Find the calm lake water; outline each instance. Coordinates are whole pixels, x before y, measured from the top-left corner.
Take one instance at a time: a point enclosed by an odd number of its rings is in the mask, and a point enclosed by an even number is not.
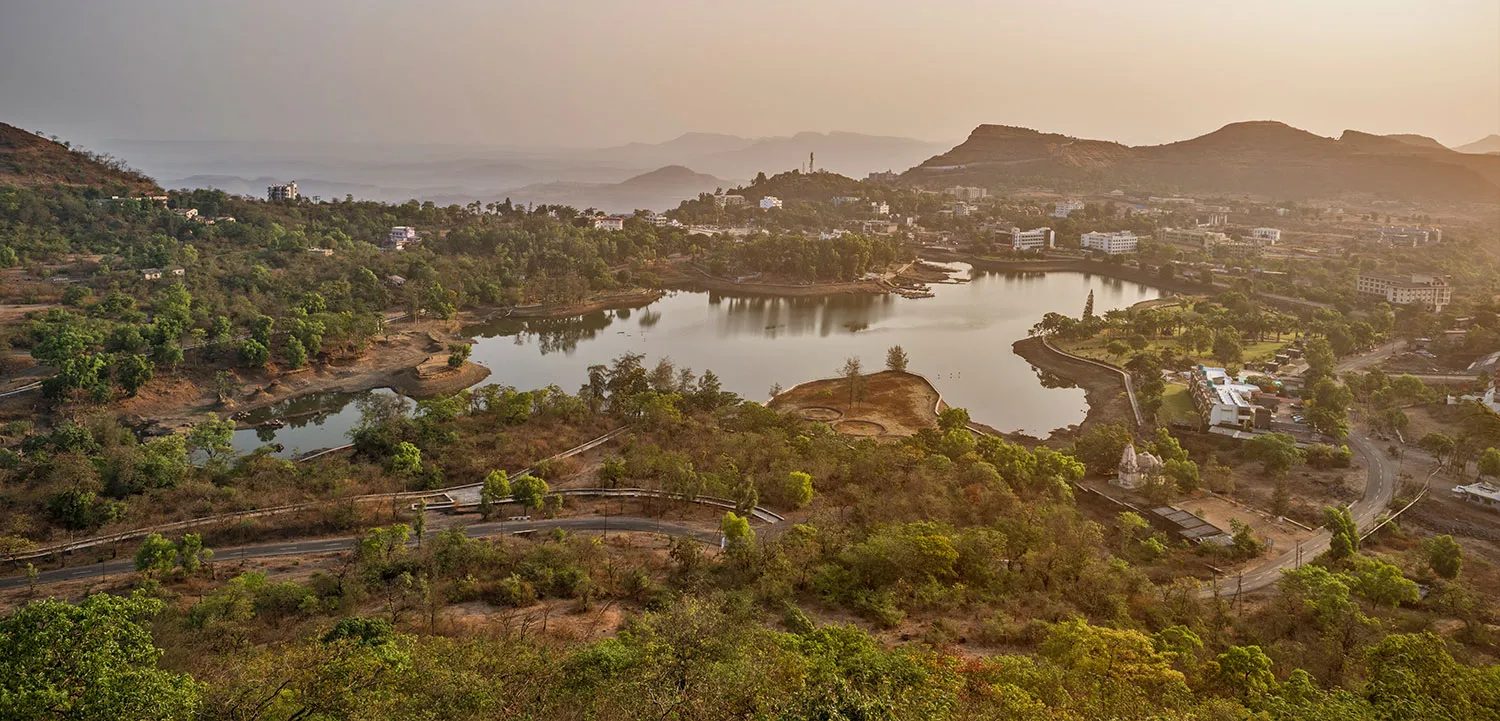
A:
[[[645,354],[648,367],[663,357],[699,373],[711,368],[727,389],[755,401],[767,399],[770,387],[835,376],[847,357],[859,356],[868,372],[883,369],[886,349],[901,344],[911,359],[909,370],[927,376],[950,404],[967,408],[974,419],[999,429],[1041,436],[1083,420],[1087,408],[1082,389],[1051,387],[1010,348],[1048,311],[1079,316],[1092,289],[1096,314],[1160,296],[1158,288],[1081,273],[1011,274],[988,273],[955,263],[970,283],[933,285],[934,298],[908,299],[891,295],[855,295],[814,298],[739,298],[699,292],[678,292],[640,309],[603,311],[558,321],[505,320],[468,329],[478,340],[471,359],[493,370],[486,383],[507,384],[524,390],[555,384],[572,393],[583,384],[589,364],[605,364],[626,351]],[[257,420],[293,414],[285,429],[236,432],[235,447],[244,452],[273,440],[287,446],[281,455],[347,443],[345,433],[360,416],[351,394],[297,398],[257,415]]]

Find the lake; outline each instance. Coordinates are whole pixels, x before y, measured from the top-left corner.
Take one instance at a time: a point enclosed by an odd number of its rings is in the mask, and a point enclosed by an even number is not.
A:
[[[694,371],[714,370],[726,390],[763,402],[775,383],[787,387],[808,380],[835,376],[847,357],[859,357],[868,372],[882,370],[887,348],[900,344],[911,358],[909,370],[927,376],[949,404],[967,408],[974,420],[1004,431],[1019,431],[1038,436],[1083,421],[1087,408],[1082,389],[1045,386],[1035,370],[1010,349],[1047,311],[1079,316],[1090,291],[1094,292],[1096,314],[1161,296],[1158,288],[1082,273],[989,273],[952,263],[970,283],[931,285],[936,297],[911,300],[893,295],[846,295],[811,298],[749,298],[698,292],[676,292],[640,309],[601,311],[561,320],[502,320],[466,330],[478,339],[471,360],[493,371],[485,383],[507,384],[523,390],[555,384],[572,393],[584,383],[587,368],[629,352],[645,354],[648,368],[663,357]],[[234,446],[243,453],[271,440],[286,445],[280,456],[347,443],[345,433],[359,418],[354,395],[336,394],[297,398],[256,414],[255,420],[288,415],[285,429],[237,431]]]

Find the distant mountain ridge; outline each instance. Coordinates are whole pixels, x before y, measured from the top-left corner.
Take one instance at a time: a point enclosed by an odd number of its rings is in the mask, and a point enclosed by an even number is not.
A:
[[[1348,194],[1368,194],[1392,198],[1489,202],[1500,202],[1500,157],[1462,154],[1422,136],[1381,136],[1350,130],[1337,139],[1324,137],[1274,121],[1237,122],[1200,137],[1162,145],[1133,147],[1109,141],[1082,139],[1011,126],[980,125],[964,143],[915,167],[903,176],[907,181],[926,185],[957,184],[995,185],[1058,182],[1090,184],[1101,190],[1126,185],[1147,186],[1173,192],[1243,193],[1282,198],[1326,197]]]
[[[161,189],[149,178],[125,166],[123,162],[72,148],[17,127],[0,122],[0,185],[16,185],[29,186],[57,184],[94,187],[120,194],[157,193]]]
[[[805,166],[811,153],[817,168],[858,178],[878,170],[909,168],[945,148],[946,144],[901,137],[878,136],[836,131],[831,133],[802,132],[789,136],[754,138],[708,133],[688,133],[668,141],[656,144],[637,143],[579,153],[578,157],[599,161],[653,166],[682,165],[720,177],[751,177],[760,172],[772,174]]]
[[[534,184],[508,191],[506,195],[516,202],[573,206],[580,209],[595,208],[613,213],[630,213],[637,209],[664,210],[675,207],[684,200],[734,184],[711,175],[696,172],[684,166],[671,165],[630,178],[618,183],[555,182]]]
[[[1484,138],[1475,142],[1454,148],[1458,152],[1472,154],[1495,154],[1500,153],[1500,134],[1492,134]]]

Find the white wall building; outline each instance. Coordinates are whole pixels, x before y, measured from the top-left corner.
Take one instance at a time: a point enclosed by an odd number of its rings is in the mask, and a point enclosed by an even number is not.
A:
[[[890,214],[890,207],[888,203],[884,202],[871,202],[871,208],[872,212],[880,216],[886,216]]]
[[[1084,209],[1085,205],[1082,201],[1070,199],[1056,203],[1052,216],[1056,218],[1067,218],[1074,212]]]
[[[1055,238],[1054,231],[1048,227],[1044,227],[1031,230],[1023,231],[1018,227],[1013,227],[1010,231],[1010,247],[1014,250],[1038,250],[1054,248]]]
[[[1267,244],[1274,245],[1280,241],[1282,233],[1280,229],[1264,227],[1259,228],[1255,228],[1250,231],[1250,238]]]
[[[618,216],[600,216],[593,219],[593,228],[596,229],[610,231],[619,231],[624,229],[624,224],[625,218]]]
[[[723,194],[714,196],[716,204],[720,207],[734,207],[746,205],[746,199],[744,196],[735,194]]]
[[[1456,498],[1485,507],[1495,509],[1500,509],[1500,487],[1489,483],[1480,482],[1463,486],[1456,486],[1452,490]]]
[[[982,199],[988,197],[988,193],[987,189],[981,187],[963,186],[953,186],[944,192],[960,200],[969,201]]]
[[[415,228],[407,226],[397,226],[391,228],[387,241],[387,245],[396,249],[401,250],[412,244],[420,242],[419,234]]]
[[[267,199],[272,202],[298,199],[299,195],[297,185],[294,180],[286,184],[281,184],[268,186],[267,191]]]
[[[1406,227],[1392,227],[1382,226],[1374,229],[1362,231],[1357,234],[1359,241],[1372,242],[1411,247],[1419,247],[1441,242],[1442,236],[1442,230],[1434,228]]]
[[[1139,239],[1132,231],[1119,231],[1110,233],[1092,232],[1081,234],[1081,244],[1084,249],[1099,251],[1111,255],[1137,252],[1139,245]]]
[[[768,210],[774,208],[783,208],[783,201],[775,196],[764,196],[759,203],[759,207],[763,210]]]
[[[1190,387],[1195,407],[1206,424],[1210,426],[1224,426],[1245,427],[1256,424],[1258,407],[1254,401],[1256,394],[1261,392],[1259,387],[1235,382],[1228,374],[1226,369],[1199,365],[1191,372]],[[1268,424],[1269,413],[1263,414]]]
[[[1225,233],[1198,228],[1187,229],[1171,228],[1161,228],[1156,232],[1157,241],[1207,250],[1211,250],[1216,246],[1229,242],[1229,236]]]
[[[1390,303],[1398,305],[1421,304],[1439,313],[1451,303],[1452,289],[1446,276],[1423,274],[1413,274],[1409,277],[1393,276],[1363,272],[1358,279],[1356,288],[1359,293],[1381,296]]]

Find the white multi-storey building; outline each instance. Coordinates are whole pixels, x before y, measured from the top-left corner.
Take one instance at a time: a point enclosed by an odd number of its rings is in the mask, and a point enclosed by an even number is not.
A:
[[[886,216],[890,214],[890,207],[888,203],[884,202],[871,202],[871,211],[875,214],[881,216]]]
[[[1084,209],[1085,205],[1082,201],[1074,200],[1066,200],[1056,203],[1052,216],[1056,218],[1067,218],[1074,212]]]
[[[1258,386],[1236,382],[1224,368],[1208,367],[1199,364],[1191,373],[1190,389],[1194,404],[1204,423],[1210,426],[1262,427],[1269,426],[1269,413],[1255,403],[1256,397],[1261,391]]]
[[[415,228],[407,226],[397,226],[391,228],[387,241],[387,245],[397,250],[401,250],[412,244],[420,242],[419,234]]]
[[[1111,255],[1137,252],[1139,245],[1139,239],[1132,231],[1119,231],[1110,233],[1092,232],[1081,234],[1081,244],[1084,249],[1099,251]]]
[[[297,184],[294,180],[286,184],[281,184],[268,186],[267,191],[267,199],[272,202],[298,199],[299,196]]]
[[[783,208],[783,201],[775,196],[764,196],[759,203],[759,207],[763,210],[768,210],[774,208]]]
[[[1414,274],[1408,277],[1401,277],[1370,273],[1364,273],[1359,276],[1356,287],[1357,292],[1384,297],[1389,303],[1398,305],[1421,304],[1439,313],[1451,303],[1452,289],[1446,276],[1426,274]]]
[[[1249,237],[1253,239],[1270,245],[1274,245],[1280,241],[1282,233],[1280,229],[1264,227],[1251,229]]]
[[[1054,231],[1048,227],[1044,227],[1031,230],[1023,231],[1018,227],[1013,227],[1010,231],[1010,247],[1014,250],[1032,250],[1049,249],[1054,247]]]
[[[988,193],[987,189],[981,187],[963,186],[955,186],[947,189],[945,192],[960,200],[969,201],[982,199],[987,197]]]
[[[1215,246],[1229,242],[1229,236],[1223,233],[1199,228],[1186,229],[1172,228],[1162,228],[1157,231],[1156,236],[1160,242],[1180,245],[1207,250],[1212,250]]]
[[[1435,228],[1403,227],[1389,227],[1384,226],[1369,230],[1361,231],[1357,236],[1361,241],[1413,247],[1419,247],[1441,242],[1442,236],[1442,230]]]
[[[618,216],[600,216],[593,219],[593,228],[596,229],[610,231],[619,231],[624,229],[624,224],[625,218]]]

